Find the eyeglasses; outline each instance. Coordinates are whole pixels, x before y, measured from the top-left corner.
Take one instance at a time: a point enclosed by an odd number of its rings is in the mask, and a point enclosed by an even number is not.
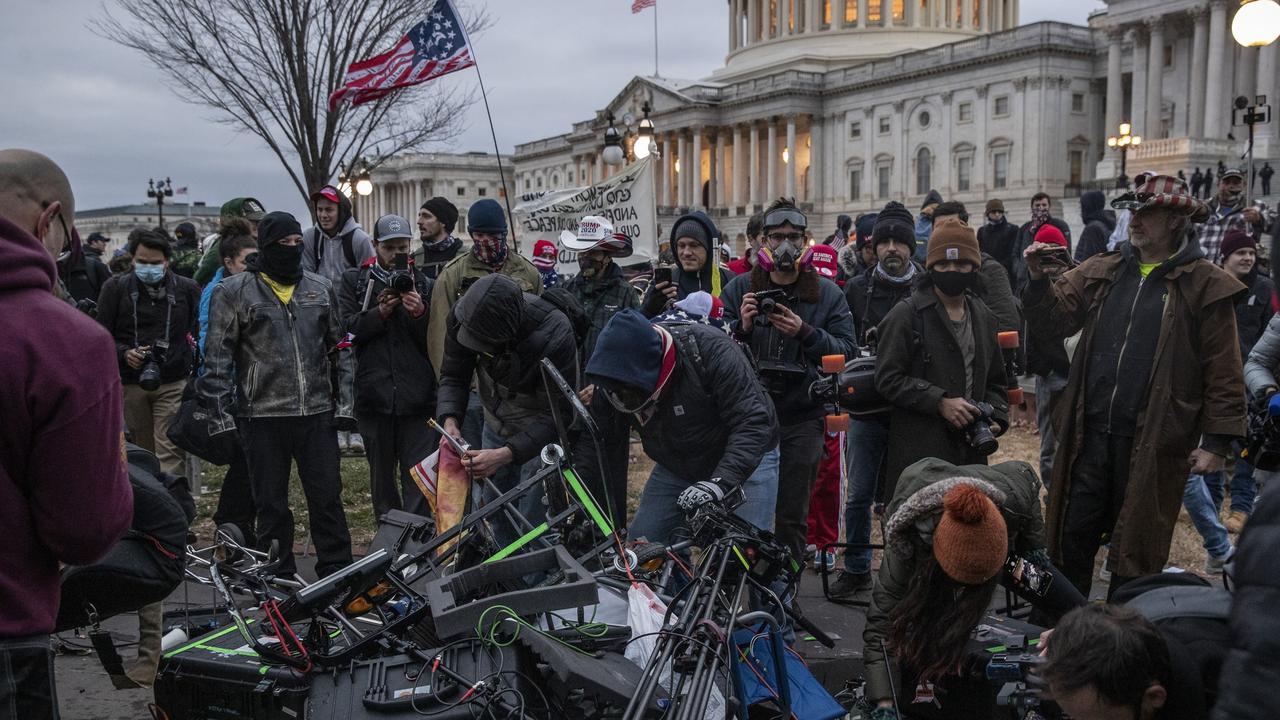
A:
[[[804,236],[800,233],[770,233],[766,236],[769,241],[778,243],[785,242],[800,242]]]

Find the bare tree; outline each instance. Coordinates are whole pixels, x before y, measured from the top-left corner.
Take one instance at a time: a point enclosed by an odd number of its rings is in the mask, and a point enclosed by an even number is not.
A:
[[[463,112],[474,100],[473,91],[437,82],[400,90],[357,108],[344,104],[330,111],[328,96],[339,87],[349,64],[390,49],[426,11],[424,0],[114,0],[118,15],[107,9],[92,27],[97,34],[137,51],[165,74],[171,87],[183,100],[215,109],[217,121],[257,136],[275,153],[304,198],[335,176],[340,164],[372,152],[384,156],[451,139],[461,131]],[[482,9],[463,20],[472,35],[489,23]]]

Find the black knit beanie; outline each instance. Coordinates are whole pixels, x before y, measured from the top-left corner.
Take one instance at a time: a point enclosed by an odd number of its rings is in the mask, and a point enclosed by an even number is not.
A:
[[[425,209],[438,219],[444,226],[446,232],[451,234],[454,230],[459,216],[459,212],[456,206],[444,197],[437,196],[431,198],[422,204],[421,209]]]
[[[876,217],[872,233],[872,242],[874,247],[882,242],[897,242],[907,245],[914,254],[916,244],[915,229],[915,219],[907,209],[901,203],[894,201],[889,201]]]

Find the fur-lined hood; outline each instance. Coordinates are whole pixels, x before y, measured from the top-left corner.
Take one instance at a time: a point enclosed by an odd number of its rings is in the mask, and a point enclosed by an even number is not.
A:
[[[854,242],[849,242],[838,252],[838,264],[844,272],[846,277],[851,279],[861,274],[866,269],[859,266],[859,257],[857,248]]]
[[[974,477],[953,477],[931,483],[920,489],[904,501],[890,517],[885,530],[887,547],[890,551],[909,553],[913,536],[917,536],[931,547],[933,534],[942,514],[944,496],[953,488],[963,485],[970,485],[978,489],[993,501],[998,508],[1002,508],[1006,500],[1006,494],[987,481]]]

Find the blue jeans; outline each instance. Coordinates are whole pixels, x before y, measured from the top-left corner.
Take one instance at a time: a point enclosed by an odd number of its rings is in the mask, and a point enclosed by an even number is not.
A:
[[[511,464],[502,468],[492,475],[490,479],[494,487],[501,493],[507,492],[539,471],[542,467],[540,457],[535,457],[521,465]],[[527,519],[535,527],[546,518],[545,507],[542,502],[543,493],[541,487],[529,491],[515,500],[515,509]],[[495,539],[504,546],[513,542],[527,531],[522,528],[518,530],[502,516],[502,519],[493,521]],[[503,448],[505,442],[498,433],[485,424],[482,433],[482,448],[487,449]],[[486,493],[484,499],[486,503],[496,499],[497,495]]]
[[[682,492],[701,478],[682,478],[661,465],[655,465],[645,485],[638,509],[628,531],[628,536],[633,539],[644,538],[653,543],[672,544],[682,539],[676,536],[676,530],[684,525],[685,517],[675,502]],[[778,485],[779,450],[775,447],[764,455],[755,471],[743,482],[744,502],[736,508],[735,514],[761,529],[772,531],[774,524],[775,505]]]
[[[1202,537],[1204,547],[1209,554],[1215,557],[1225,556],[1231,548],[1228,532],[1219,520],[1218,509],[1219,505],[1214,504],[1204,476],[1193,473],[1188,479],[1184,492],[1183,503],[1196,529]]]
[[[1067,378],[1051,371],[1047,376],[1035,375],[1035,387],[1038,431],[1040,435],[1040,461],[1039,466],[1041,480],[1045,487],[1049,486],[1054,457],[1057,449],[1057,443],[1052,429],[1051,414],[1053,403],[1065,388],[1068,382]]]
[[[1238,511],[1247,514],[1252,514],[1254,502],[1257,494],[1257,486],[1254,476],[1254,467],[1234,453],[1235,463],[1234,470],[1230,483],[1230,510],[1234,512]],[[1220,508],[1224,498],[1224,478],[1222,472],[1204,474],[1204,479],[1215,508]]]
[[[879,478],[882,472],[889,436],[888,419],[855,419],[851,420],[847,436],[848,489],[844,512],[845,520],[845,542],[869,544],[873,520],[872,507]],[[847,572],[858,574],[870,572],[872,555],[871,550],[846,550],[844,554],[844,565]]]

